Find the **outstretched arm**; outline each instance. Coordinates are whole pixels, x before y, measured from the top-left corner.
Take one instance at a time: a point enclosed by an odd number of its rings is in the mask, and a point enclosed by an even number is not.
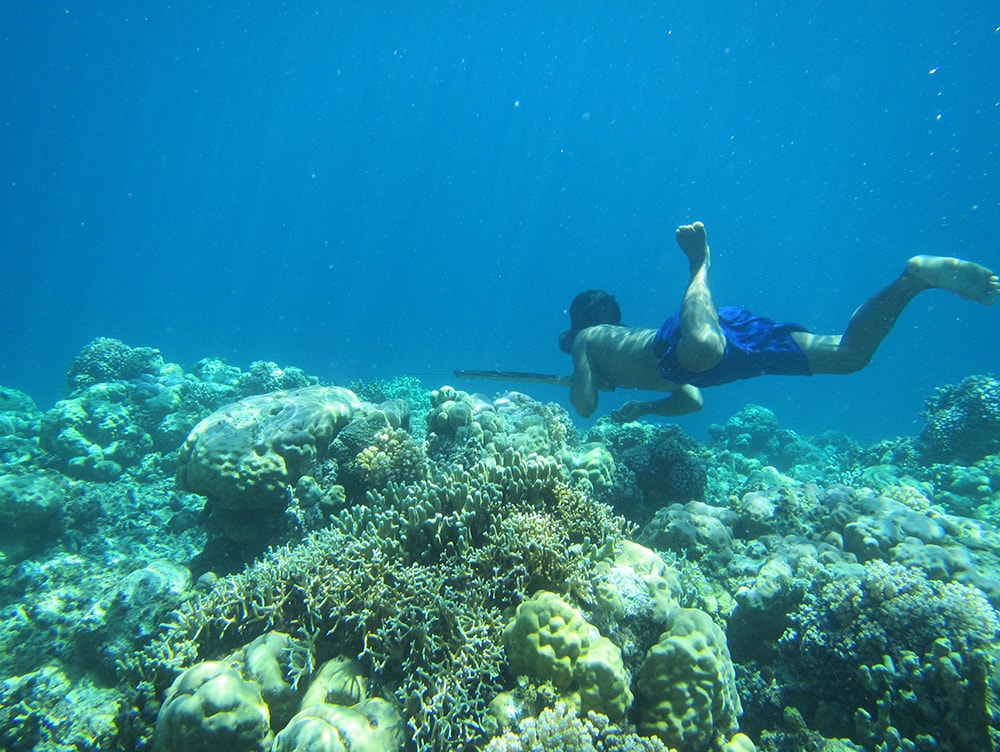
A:
[[[677,416],[696,412],[703,407],[703,399],[699,389],[690,385],[683,385],[672,392],[670,396],[659,400],[649,401],[628,401],[619,409],[612,412],[612,418],[617,422],[627,422],[634,421],[645,415],[657,415],[665,417]]]

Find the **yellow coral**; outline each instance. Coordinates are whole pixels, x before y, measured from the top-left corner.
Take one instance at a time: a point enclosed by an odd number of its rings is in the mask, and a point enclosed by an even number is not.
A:
[[[725,635],[706,612],[695,609],[682,608],[674,611],[670,620],[670,628],[661,635],[657,644],[650,648],[640,670],[637,687],[641,702],[639,729],[642,734],[654,734],[666,743],[682,750],[702,750],[736,730],[738,716],[743,713],[735,684],[735,672],[726,643]]]

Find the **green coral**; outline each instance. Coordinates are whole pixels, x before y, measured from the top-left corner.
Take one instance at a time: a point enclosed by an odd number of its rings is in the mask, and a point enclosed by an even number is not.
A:
[[[622,662],[620,650],[586,621],[582,614],[554,593],[541,591],[518,606],[515,616],[505,629],[503,637],[512,672],[531,676],[541,681],[550,681],[572,705],[584,712],[592,710],[604,713],[614,720],[621,720],[632,703],[629,678]]]
[[[708,614],[697,609],[682,608],[674,611],[669,620],[669,627],[649,651],[642,665],[637,683],[640,716],[639,729],[643,734],[654,734],[670,745],[682,751],[707,749],[721,738],[726,738],[737,729],[742,709],[735,682],[735,670],[727,647],[725,635]]]
[[[382,698],[370,698],[350,707],[328,704],[309,705],[303,708],[275,738],[273,752],[301,752],[306,749],[318,752],[395,752],[402,749],[405,737],[403,720],[396,708]]]
[[[171,752],[182,749],[188,752],[213,752],[217,750],[231,750],[235,752],[268,752],[273,739],[270,727],[268,709],[255,682],[245,680],[237,671],[220,662],[206,661],[193,666],[179,675],[167,692],[157,718],[154,739],[154,752]]]

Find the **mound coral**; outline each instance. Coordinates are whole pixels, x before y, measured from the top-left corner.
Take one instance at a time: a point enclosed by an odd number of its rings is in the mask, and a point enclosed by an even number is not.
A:
[[[405,738],[403,720],[398,711],[392,704],[380,698],[372,698],[348,707],[339,705],[323,704],[305,706],[275,738],[273,752],[300,752],[304,750],[315,750],[325,752],[395,752],[402,749]]]
[[[136,419],[127,401],[128,391],[125,385],[120,383],[100,383],[88,387],[78,392],[74,398],[61,401],[43,415],[40,427],[40,441],[43,448],[60,458],[65,472],[72,477],[94,481],[110,481],[120,476],[124,468],[137,464],[152,447],[152,439]]]
[[[156,752],[171,752],[181,749],[192,752],[212,752],[225,749],[238,750],[242,752],[268,752],[273,739],[270,726],[268,709],[255,682],[245,680],[237,671],[219,662],[203,662],[190,667],[176,679],[167,692],[157,718],[153,747]]]
[[[621,720],[633,701],[628,675],[622,662],[620,650],[586,621],[580,612],[553,593],[541,591],[518,606],[515,617],[504,630],[503,637],[512,673],[526,674],[541,681],[551,681],[569,703],[583,712],[594,710],[605,714],[613,720]]]
[[[216,412],[195,426],[182,447],[178,458],[177,483],[182,489],[207,496],[221,528],[233,540],[248,540],[260,535],[268,519],[285,508],[288,497],[287,488],[324,458],[336,434],[349,422],[360,403],[351,391],[336,387],[307,387],[302,389],[250,397]]]
[[[708,749],[720,740],[728,738],[737,728],[742,709],[735,682],[735,670],[727,647],[725,635],[706,613],[697,609],[682,608],[674,611],[669,618],[669,627],[649,651],[640,671],[637,684],[640,716],[639,729],[644,734],[654,734],[668,744],[683,751]]]

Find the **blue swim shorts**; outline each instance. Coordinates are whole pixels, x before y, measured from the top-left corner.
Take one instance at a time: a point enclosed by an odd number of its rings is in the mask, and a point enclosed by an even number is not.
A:
[[[666,379],[677,384],[690,384],[697,387],[708,387],[763,375],[812,375],[806,356],[790,334],[809,330],[795,323],[780,323],[753,314],[745,309],[729,306],[718,307],[719,322],[726,339],[726,348],[721,361],[711,369],[701,372],[689,371],[682,366],[677,358],[676,347],[681,334],[680,313],[675,313],[666,320],[657,333],[653,345],[659,364],[660,373]]]

